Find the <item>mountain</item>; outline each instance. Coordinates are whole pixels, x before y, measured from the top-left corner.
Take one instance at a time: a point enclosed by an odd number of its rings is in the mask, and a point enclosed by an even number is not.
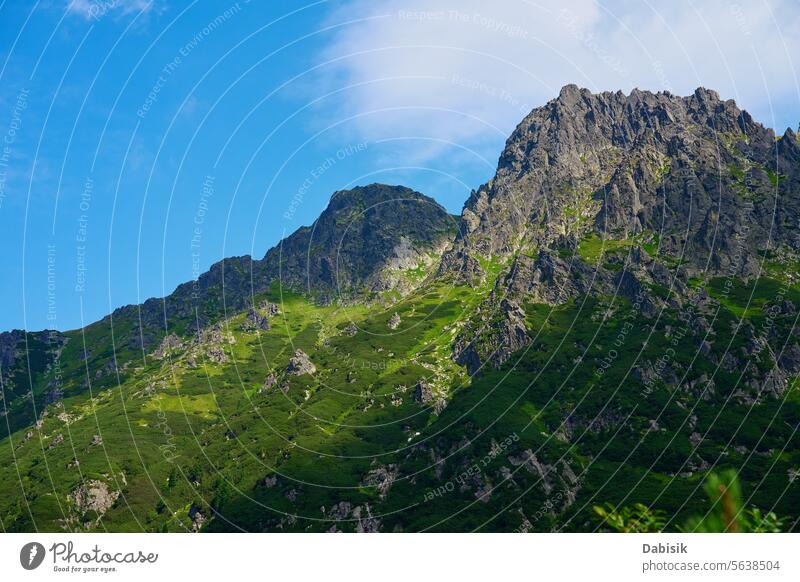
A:
[[[404,187],[375,184],[335,193],[319,220],[287,237],[261,259],[227,258],[168,297],[118,309],[106,319],[78,331],[0,334],[0,361],[8,434],[0,443],[0,516],[4,531],[594,531],[609,524],[597,515],[642,515],[661,529],[689,528],[705,510],[704,482],[719,483],[718,470],[739,481],[751,529],[795,529],[800,517],[800,398],[798,394],[800,291],[797,223],[800,198],[800,143],[790,129],[778,138],[731,102],[702,87],[687,97],[641,91],[595,94],[568,84],[555,99],[529,113],[508,139],[494,177],[471,194],[459,218],[451,217],[431,199]]]
[[[518,250],[573,246],[588,233],[600,233],[612,240],[627,240],[636,236],[659,235],[659,252],[686,261],[690,272],[728,273],[751,276],[757,272],[756,250],[784,245],[797,246],[798,186],[800,179],[800,144],[790,128],[779,138],[730,101],[722,101],[716,92],[701,88],[689,97],[639,91],[595,94],[570,84],[551,102],[530,112],[507,141],[494,179],[471,194],[462,213],[460,235],[444,263],[448,270],[470,275],[476,269],[473,257],[506,256]],[[741,245],[749,251],[743,260],[736,260]]]
[[[227,258],[215,264],[195,282],[184,283],[165,299],[150,299],[141,306],[129,306],[115,311],[116,316],[139,314],[146,328],[183,328],[187,323],[196,329],[219,319],[229,312],[236,312],[253,305],[252,298],[277,282],[289,289],[305,294],[315,301],[326,302],[345,300],[352,294],[398,291],[402,294],[414,288],[415,282],[409,280],[410,272],[430,263],[452,239],[457,225],[451,216],[434,200],[406,187],[373,184],[334,193],[327,207],[311,226],[301,228],[280,242],[258,261],[248,256]],[[145,347],[152,346],[155,338],[145,338]]]
[[[797,225],[800,214],[800,142],[790,128],[779,138],[730,101],[721,101],[717,93],[701,88],[689,97],[639,91],[594,94],[570,84],[551,102],[531,112],[508,139],[493,180],[472,193],[464,208],[456,244],[444,257],[440,272],[468,282],[484,276],[480,261],[514,259],[506,275],[500,280],[485,308],[494,314],[502,304],[501,324],[476,343],[470,338],[480,332],[480,323],[469,326],[457,344],[457,358],[475,372],[486,358],[501,362],[525,342],[517,303],[531,297],[555,305],[591,291],[627,295],[630,300],[646,285],[659,285],[685,298],[690,278],[728,276],[748,280],[763,274],[764,253],[793,255],[800,242]],[[597,264],[601,256],[619,249],[631,249],[630,264],[622,271]],[[653,310],[658,299],[646,298],[645,309]],[[480,321],[493,321],[493,315],[479,314]]]
[[[457,222],[434,200],[405,187],[374,184],[334,193],[327,208],[311,226],[298,229],[257,261],[248,256],[227,258],[213,265],[195,281],[182,284],[169,296],[119,308],[108,317],[81,330],[64,333],[51,330],[31,334],[18,330],[0,334],[0,364],[3,370],[6,417],[12,431],[34,422],[43,407],[66,396],[85,392],[93,384],[96,389],[115,386],[129,377],[129,370],[173,334],[197,334],[228,316],[258,305],[254,298],[276,284],[320,302],[347,301],[350,295],[376,299],[386,295],[401,296],[418,286],[434,261],[453,238]],[[53,379],[55,360],[60,368],[58,382]]]
[[[420,274],[435,262],[453,239],[457,223],[440,205],[430,198],[403,186],[372,185],[334,193],[328,207],[311,227],[300,229],[271,250],[264,259],[262,268],[270,281],[278,279],[283,285],[325,302],[348,299],[365,295],[395,291],[404,294],[414,289],[420,281],[413,279],[412,271]]]

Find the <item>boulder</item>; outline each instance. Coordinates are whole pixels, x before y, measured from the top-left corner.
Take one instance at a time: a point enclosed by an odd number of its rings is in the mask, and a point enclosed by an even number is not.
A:
[[[301,350],[297,349],[290,360],[285,372],[289,374],[298,376],[308,374],[312,375],[316,373],[316,367],[310,360],[307,354]]]

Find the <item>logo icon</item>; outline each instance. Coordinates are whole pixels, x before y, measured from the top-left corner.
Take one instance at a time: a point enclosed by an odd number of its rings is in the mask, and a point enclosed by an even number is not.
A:
[[[45,549],[43,545],[37,542],[30,542],[23,546],[20,552],[20,562],[23,568],[27,570],[33,570],[40,566],[45,557]]]

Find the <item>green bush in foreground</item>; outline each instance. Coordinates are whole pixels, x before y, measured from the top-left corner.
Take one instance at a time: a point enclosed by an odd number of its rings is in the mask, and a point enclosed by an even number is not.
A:
[[[756,507],[744,508],[741,496],[741,491],[736,472],[731,469],[718,474],[712,473],[708,475],[704,487],[711,505],[704,515],[690,517],[683,527],[677,527],[679,531],[694,533],[777,533],[783,531],[784,519],[779,517],[773,512],[764,513]],[[663,531],[668,523],[664,512],[652,509],[641,503],[628,507],[616,508],[611,502],[600,506],[594,506],[593,510],[601,519],[603,524],[613,531],[627,533],[654,533]]]

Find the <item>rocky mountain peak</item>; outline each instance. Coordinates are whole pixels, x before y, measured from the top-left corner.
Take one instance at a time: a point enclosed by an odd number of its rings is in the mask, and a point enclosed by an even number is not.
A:
[[[638,236],[651,235],[661,240],[660,251],[669,255],[681,255],[694,269],[721,272],[731,267],[731,250],[742,235],[750,248],[762,248],[768,242],[795,247],[800,240],[794,230],[786,227],[797,217],[798,186],[797,141],[789,131],[776,141],[774,132],[755,121],[732,100],[722,100],[717,92],[701,87],[688,96],[638,90],[596,93],[567,84],[555,98],[526,116],[508,139],[493,179],[472,193],[463,210],[459,237],[452,251],[443,260],[441,272],[472,278],[481,275],[476,259],[510,255],[520,250],[538,251],[560,247],[576,247],[583,238],[591,235],[630,241]],[[746,276],[755,266],[745,262],[735,268]],[[779,199],[778,220],[771,222],[772,208]],[[747,235],[739,231],[747,224]]]
[[[334,192],[328,206],[311,226],[301,228],[270,251],[263,260],[267,273],[289,287],[310,295],[324,302],[394,289],[404,293],[415,286],[405,271],[430,266],[452,239],[456,226],[455,220],[433,199],[406,187],[381,184],[370,185]]]
[[[454,342],[454,359],[476,374],[487,362],[497,366],[528,341],[523,323],[525,303],[560,304],[585,295],[623,296],[638,303],[643,314],[654,313],[665,301],[648,291],[655,288],[669,290],[674,302],[687,298],[689,277],[724,276],[746,279],[760,275],[765,252],[796,259],[800,245],[800,146],[791,130],[779,139],[730,100],[722,100],[716,92],[701,87],[688,97],[645,91],[593,93],[569,84],[552,100],[528,114],[507,140],[495,177],[472,193],[463,210],[459,234],[451,250],[443,256],[439,276],[473,284],[486,278],[482,265],[492,263],[500,270],[491,292]]]
[[[131,305],[118,309],[101,323],[128,319],[137,322],[124,340],[137,349],[157,345],[159,337],[172,330],[197,332],[209,324],[242,310],[253,309],[255,296],[278,284],[322,303],[337,301],[364,301],[390,290],[404,294],[416,288],[436,265],[441,254],[452,242],[458,221],[433,199],[406,187],[381,184],[371,184],[334,192],[326,208],[312,225],[299,228],[258,259],[248,256],[230,257],[216,263],[196,281],[184,283],[167,297],[148,299],[143,305]]]

